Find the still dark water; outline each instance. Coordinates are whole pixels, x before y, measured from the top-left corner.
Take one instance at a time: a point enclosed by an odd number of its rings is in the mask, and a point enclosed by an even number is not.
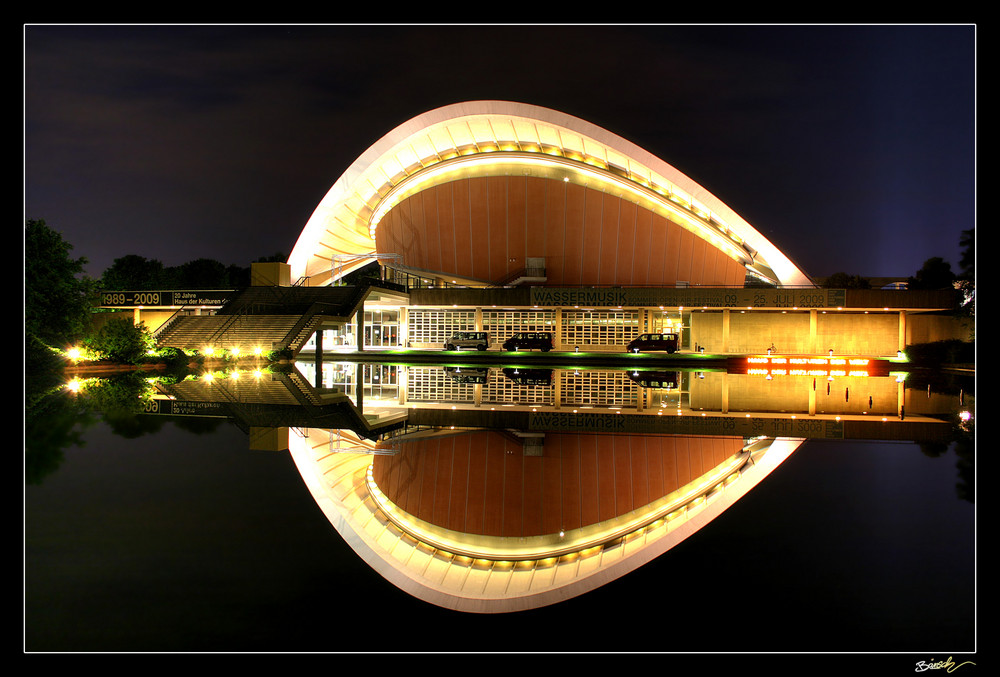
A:
[[[68,448],[59,467],[39,485],[25,488],[25,540],[24,649],[29,652],[442,652],[471,651],[753,653],[904,653],[890,659],[910,673],[916,660],[939,660],[976,650],[975,505],[958,497],[959,462],[954,449],[932,458],[914,444],[809,441],[734,507],[685,542],[648,565],[589,594],[553,606],[512,615],[467,615],[434,607],[402,593],[375,573],[346,545],[315,504],[287,452],[249,451],[247,435],[225,421],[210,431],[192,432],[167,421],[159,431],[126,438],[99,422],[85,429],[83,446]]]

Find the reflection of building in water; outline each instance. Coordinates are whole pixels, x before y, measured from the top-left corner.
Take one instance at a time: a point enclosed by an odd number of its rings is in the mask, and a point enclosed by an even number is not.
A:
[[[650,415],[756,414],[806,418],[826,418],[855,417],[875,420],[947,415],[954,407],[950,401],[942,405],[907,387],[903,374],[869,375],[862,371],[833,375],[779,375],[717,371],[612,369],[450,367],[365,363],[324,362],[322,379],[317,380],[316,364],[306,360],[297,364],[305,379],[326,388],[342,388],[349,397],[369,408],[421,410],[445,407],[476,410],[497,408],[560,412],[601,410]],[[358,389],[359,373],[363,387]]]
[[[673,372],[599,369],[528,369],[526,382],[495,368],[448,368],[371,363],[322,363],[321,378],[314,362],[306,361],[285,373],[262,373],[251,367],[228,366],[227,370],[172,384],[161,384],[148,413],[233,418],[245,429],[293,429],[319,427],[351,429],[375,440],[388,426],[484,428],[543,431],[645,433],[855,439],[893,439],[915,441],[940,441],[949,432],[948,418],[961,408],[960,395],[948,397],[909,387],[894,376],[839,376],[831,380],[808,376],[766,377],[754,374],[678,370]]]
[[[474,536],[529,538],[594,527],[597,523],[618,519],[698,480],[734,458],[744,446],[743,438],[551,433],[532,439],[498,431],[479,431],[403,442],[396,456],[373,459],[372,480],[387,502],[410,517],[441,529]]]
[[[394,365],[323,363],[328,383],[298,373],[217,375],[163,386],[160,414],[230,418],[249,431],[252,448],[288,449],[315,500],[341,535],[366,562],[402,590],[436,605],[473,612],[503,612],[538,607],[578,595],[626,574],[670,549],[734,504],[808,438],[937,440],[950,426],[924,415],[899,419],[858,414],[799,416],[778,409],[802,404],[795,391],[810,384],[749,375],[686,372],[635,380],[631,373],[600,370],[555,370],[535,387],[516,382],[499,369],[477,370],[473,379],[456,379],[448,370]],[[539,387],[553,402],[562,376],[584,377],[590,396],[569,388],[560,403],[604,396],[609,406],[561,406],[503,402],[475,404],[476,389],[484,390],[483,378],[509,385],[508,396],[522,400],[520,388]],[[760,385],[779,384],[768,400],[750,392],[743,403],[762,407],[750,413],[694,410],[687,402],[718,405],[726,379],[753,379]],[[457,401],[406,402],[409,375],[432,372]],[[645,399],[653,391],[670,398],[668,407],[621,407],[617,403]]]
[[[793,452],[799,441],[767,440],[745,445],[743,438],[549,433],[529,439],[493,430],[394,441],[392,455],[364,456],[331,452],[326,432],[313,430],[307,437],[293,438],[291,452],[312,494],[339,532],[367,563],[401,589],[430,603],[458,610],[489,613],[521,610],[554,603],[583,593],[622,576],[670,549],[729,507]]]

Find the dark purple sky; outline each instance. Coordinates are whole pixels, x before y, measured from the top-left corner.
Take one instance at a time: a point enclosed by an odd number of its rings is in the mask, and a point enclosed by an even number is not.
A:
[[[841,271],[866,276],[913,275],[929,257],[942,256],[958,271],[960,232],[975,226],[975,26],[950,26],[640,27],[590,26],[274,26],[27,26],[25,30],[25,218],[44,219],[90,261],[88,272],[96,277],[118,257],[135,253],[173,266],[201,256],[240,266],[278,251],[287,255],[317,204],[352,161],[387,131],[416,115],[442,105],[471,99],[505,99],[552,107],[594,122],[642,146],[693,178],[743,216],[813,276]]]

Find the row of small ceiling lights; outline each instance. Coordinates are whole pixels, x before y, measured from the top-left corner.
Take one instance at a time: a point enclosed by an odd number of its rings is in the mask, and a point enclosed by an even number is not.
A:
[[[618,167],[605,160],[592,155],[588,155],[549,145],[523,144],[519,142],[504,142],[494,141],[453,149],[449,152],[438,153],[435,157],[419,160],[419,166],[412,169],[404,168],[395,176],[386,178],[386,185],[395,186],[409,177],[434,165],[455,158],[488,153],[519,152],[555,156],[586,164],[619,176],[679,205],[716,229],[723,235],[739,245],[744,241],[713,213],[673,186],[665,187],[629,169]],[[374,214],[377,210],[377,206],[387,192],[379,189],[375,195],[375,204],[368,206]],[[374,239],[376,223],[372,222],[370,236]]]

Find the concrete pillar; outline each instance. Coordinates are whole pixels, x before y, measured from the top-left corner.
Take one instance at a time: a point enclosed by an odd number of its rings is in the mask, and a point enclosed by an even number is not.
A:
[[[818,335],[818,313],[817,309],[813,309],[809,310],[810,316],[808,352],[814,355],[818,353],[817,337]]]
[[[408,371],[406,366],[400,365],[397,370],[397,389],[398,405],[406,405],[407,401],[408,387]]]
[[[483,331],[483,315],[481,306],[475,309],[475,331]]]
[[[556,350],[564,350],[563,339],[563,320],[562,307],[555,309],[553,341],[555,351]]]
[[[355,318],[356,328],[356,351],[364,351],[364,341],[365,343],[364,334],[364,302],[362,301],[358,308]]]
[[[728,382],[727,373],[723,372],[721,376],[721,413],[725,414],[729,413],[728,404]]]
[[[727,308],[723,310],[722,327],[722,348],[721,352],[725,354],[729,352],[730,317],[730,312]]]
[[[906,320],[907,316],[905,310],[899,310],[899,323],[898,346],[898,351],[903,351],[906,347]]]
[[[315,333],[315,353],[314,357],[315,367],[315,388],[322,388],[323,361],[323,335],[322,324]]]

